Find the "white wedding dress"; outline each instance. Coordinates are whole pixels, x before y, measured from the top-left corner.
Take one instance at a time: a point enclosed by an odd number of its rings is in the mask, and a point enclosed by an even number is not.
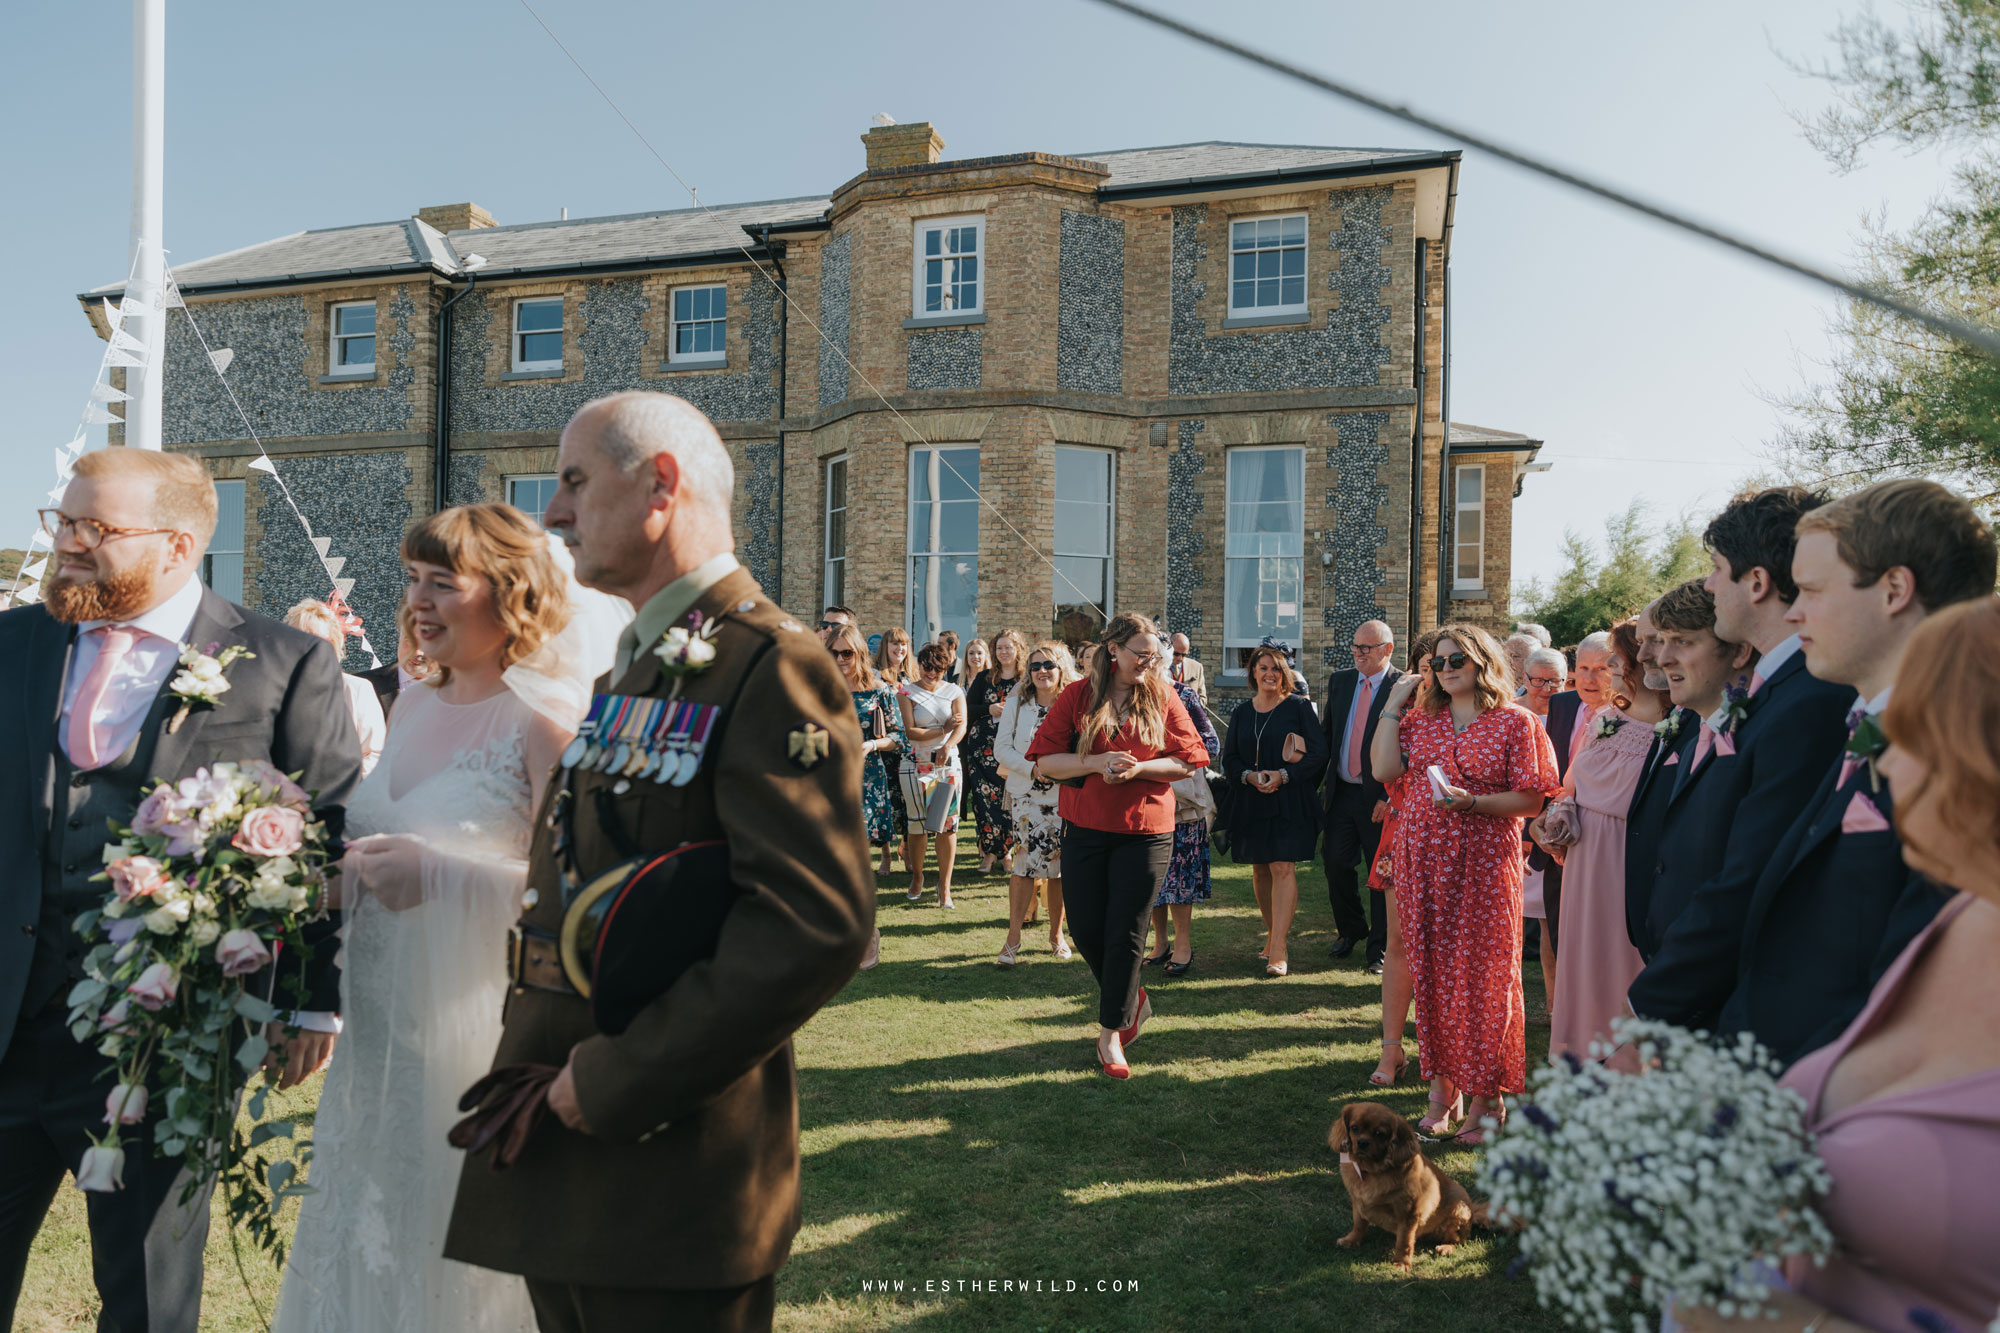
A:
[[[306,1195],[284,1277],[275,1333],[533,1333],[536,1324],[522,1278],[445,1260],[441,1252],[465,1156],[446,1140],[462,1093],[487,1072],[499,1041],[506,988],[506,938],[521,909],[533,812],[526,743],[533,730],[573,733],[630,610],[621,600],[583,593],[571,582],[572,625],[540,652],[503,673],[509,689],[475,704],[451,704],[429,686],[415,685],[398,696],[381,760],[349,800],[345,837],[402,833],[423,839],[421,903],[395,912],[370,895],[347,915],[340,952],[343,1028],[318,1102]]]

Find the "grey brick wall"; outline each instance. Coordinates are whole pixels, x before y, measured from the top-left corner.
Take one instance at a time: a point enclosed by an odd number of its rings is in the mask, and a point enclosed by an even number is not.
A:
[[[401,535],[411,516],[407,495],[412,473],[402,452],[386,452],[285,458],[279,464],[287,487],[316,534],[332,538],[331,555],[345,558],[342,576],[356,580],[349,600],[384,662],[394,656],[397,639],[396,615],[405,581],[400,556]],[[288,509],[276,480],[268,474],[257,473],[261,493],[262,563],[252,608],[276,618],[302,598],[324,599],[332,589],[305,533]],[[351,640],[345,665],[350,672],[368,667],[367,655]]]
[[[1112,394],[1122,393],[1122,347],[1125,226],[1121,219],[1065,210],[1061,215],[1057,347],[1058,388]]]
[[[744,448],[744,465],[739,471],[737,484],[744,489],[748,504],[744,520],[744,538],[738,557],[774,602],[781,599],[778,529],[780,524],[777,501],[779,462],[779,443],[774,440],[747,443]]]
[[[1323,651],[1324,666],[1352,665],[1349,650],[1353,632],[1362,622],[1382,616],[1379,591],[1387,579],[1377,560],[1381,549],[1388,541],[1388,530],[1380,519],[1388,501],[1388,488],[1378,479],[1390,452],[1380,441],[1380,431],[1390,418],[1383,412],[1333,414],[1327,421],[1338,433],[1337,443],[1325,451],[1324,465],[1328,473],[1325,503],[1329,518],[1321,548],[1334,556],[1331,565],[1323,569],[1324,586],[1334,591],[1323,611],[1323,624],[1338,635]]]
[[[821,257],[819,325],[824,336],[820,343],[818,359],[818,401],[821,408],[844,401],[849,392],[849,369],[844,357],[847,351],[850,320],[851,233],[844,233],[825,245]]]
[[[906,387],[911,390],[963,389],[978,387],[981,381],[982,327],[973,326],[914,330],[909,333]]]
[[[486,499],[485,486],[489,471],[489,461],[482,453],[454,453],[448,459],[447,504],[454,507],[482,502]]]
[[[1167,536],[1167,631],[1194,634],[1203,624],[1200,596],[1204,580],[1198,559],[1206,548],[1202,526],[1205,504],[1199,480],[1206,464],[1195,437],[1206,429],[1204,420],[1178,422],[1178,443],[1169,459],[1169,478]]]

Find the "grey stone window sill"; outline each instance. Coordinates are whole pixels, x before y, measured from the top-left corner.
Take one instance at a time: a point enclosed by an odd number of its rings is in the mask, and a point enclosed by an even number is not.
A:
[[[551,369],[504,372],[500,377],[503,382],[514,381],[559,378],[564,374],[563,368],[558,367]]]
[[[1449,597],[1453,601],[1482,602],[1491,600],[1489,594],[1486,590],[1452,590]]]
[[[1309,311],[1284,314],[1249,316],[1231,316],[1224,319],[1222,325],[1223,329],[1309,324],[1311,316]]]
[[[377,372],[372,371],[357,373],[351,372],[320,375],[315,382],[321,385],[371,382],[378,378]]]
[[[727,357],[706,359],[683,359],[659,364],[658,371],[665,373],[688,371],[727,369]]]
[[[984,324],[987,320],[986,314],[981,312],[972,314],[952,314],[907,318],[901,323],[904,329],[917,329],[939,327],[978,325]]]

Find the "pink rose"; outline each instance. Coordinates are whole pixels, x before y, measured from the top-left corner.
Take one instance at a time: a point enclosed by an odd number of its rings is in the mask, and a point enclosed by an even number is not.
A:
[[[292,779],[267,760],[254,760],[240,765],[239,775],[254,783],[260,790],[276,794],[281,803],[305,812],[310,806],[310,795]]]
[[[151,857],[135,856],[116,861],[108,867],[108,873],[119,900],[128,903],[140,898],[153,896],[172,882],[161,863]]]
[[[304,818],[299,811],[286,807],[274,806],[255,809],[246,815],[231,844],[237,849],[257,857],[289,856],[299,851],[303,844]]]
[[[215,950],[215,957],[226,977],[244,976],[256,972],[270,962],[272,957],[261,938],[252,930],[239,928],[228,931],[219,938]]]
[[[112,1192],[122,1188],[122,1172],[125,1156],[122,1149],[93,1146],[85,1150],[76,1173],[76,1185],[79,1190],[91,1192]]]
[[[121,1031],[128,1020],[131,1001],[122,997],[117,1000],[102,1013],[99,1020],[99,1031],[114,1033]]]
[[[136,1124],[142,1122],[147,1112],[148,1092],[144,1086],[120,1083],[108,1094],[104,1122],[108,1124]]]
[[[174,1000],[179,980],[171,965],[164,962],[157,962],[147,967],[126,990],[131,999],[149,1011],[155,1011]]]
[[[171,786],[162,784],[141,801],[132,818],[131,827],[134,833],[144,837],[160,833],[165,825],[177,816],[173,813],[174,794]]]

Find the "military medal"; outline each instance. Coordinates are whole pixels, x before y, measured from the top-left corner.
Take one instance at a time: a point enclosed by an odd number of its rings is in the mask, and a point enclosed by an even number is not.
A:
[[[675,703],[670,714],[671,721],[666,734],[663,751],[652,775],[657,784],[667,785],[677,775],[680,762],[700,706],[686,703]]]
[[[607,732],[594,768],[601,773],[613,773],[621,761],[619,756],[628,750],[624,737],[636,700],[633,696],[618,696],[619,702]]]
[[[661,709],[663,700],[647,700],[638,719],[629,757],[620,770],[621,776],[627,779],[637,777],[651,763],[650,744],[651,731]]]
[[[712,705],[703,707],[698,733],[693,739],[688,751],[682,757],[671,784],[678,787],[687,785],[698,772],[708,738],[720,709]]]
[[[565,769],[573,769],[583,762],[589,750],[591,738],[595,733],[611,696],[599,694],[593,697],[589,713],[581,725],[577,735],[566,748],[561,757],[560,764]]]
[[[637,779],[649,779],[655,776],[665,757],[665,747],[669,730],[679,706],[666,700],[657,700],[654,712],[650,718],[645,737],[645,758],[643,764],[634,775]]]

